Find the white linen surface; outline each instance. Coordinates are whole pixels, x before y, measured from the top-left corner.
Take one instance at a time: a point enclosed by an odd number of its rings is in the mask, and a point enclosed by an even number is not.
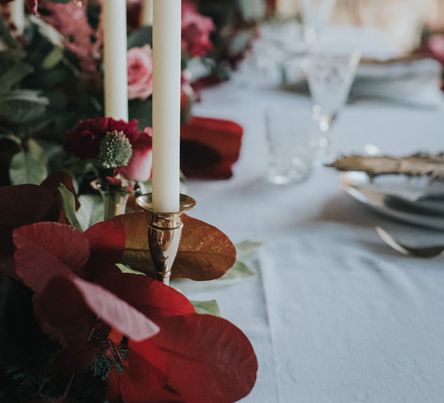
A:
[[[190,182],[187,191],[196,198],[199,204],[192,214],[221,228],[236,242],[247,239],[265,241],[260,253],[257,276],[224,288],[192,293],[193,300],[218,299],[224,316],[245,330],[256,350],[260,366],[257,386],[244,402],[251,403],[333,402],[420,403],[444,401],[444,259],[422,260],[405,258],[394,253],[380,241],[373,228],[377,224],[389,229],[403,240],[444,242],[444,235],[396,223],[372,213],[348,198],[340,191],[338,173],[320,167],[310,180],[301,185],[279,188],[264,182],[268,154],[265,138],[264,110],[271,104],[290,105],[295,108],[309,107],[309,99],[275,90],[238,88],[232,83],[204,91],[202,103],[196,106],[195,114],[234,119],[245,127],[245,135],[242,156],[232,180],[219,182]],[[393,105],[362,102],[347,107],[332,133],[335,150],[342,152],[362,152],[366,144],[373,144],[386,153],[405,153],[442,150],[444,142],[444,115],[442,111],[408,109]]]

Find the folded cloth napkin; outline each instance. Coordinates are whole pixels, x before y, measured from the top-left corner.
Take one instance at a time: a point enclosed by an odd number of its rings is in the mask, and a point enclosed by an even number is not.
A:
[[[432,108],[441,106],[443,103],[443,97],[440,90],[442,69],[440,64],[435,60],[428,58],[414,59],[410,58],[397,60],[363,63],[359,66],[354,84],[351,92],[352,98],[359,99],[371,97],[372,98],[379,98],[416,106],[420,106]]]
[[[193,117],[190,121],[182,126],[181,133],[181,168],[183,173],[190,178],[209,179],[228,179],[232,177],[233,173],[233,166],[239,158],[243,134],[243,128],[238,124],[231,121],[211,118],[197,117]]]

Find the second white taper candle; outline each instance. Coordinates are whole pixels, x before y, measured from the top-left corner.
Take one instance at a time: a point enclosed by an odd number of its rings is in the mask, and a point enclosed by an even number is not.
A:
[[[178,212],[180,205],[180,116],[181,68],[181,0],[154,0],[153,5],[154,16],[153,27],[153,174],[152,181],[153,207],[155,212]]]

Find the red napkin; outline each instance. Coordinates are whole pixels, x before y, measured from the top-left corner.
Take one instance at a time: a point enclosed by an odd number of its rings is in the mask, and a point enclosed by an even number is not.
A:
[[[218,119],[198,117],[193,117],[190,121],[182,126],[181,135],[181,168],[184,175],[191,178],[208,179],[230,179],[233,175],[233,166],[239,158],[243,134],[243,128],[238,124],[231,121]]]

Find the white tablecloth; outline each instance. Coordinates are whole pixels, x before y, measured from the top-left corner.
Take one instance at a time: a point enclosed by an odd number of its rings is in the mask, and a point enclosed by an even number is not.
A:
[[[271,103],[308,106],[308,99],[276,90],[246,90],[227,84],[205,91],[202,103],[195,108],[195,114],[234,119],[245,126],[245,138],[241,157],[233,180],[218,182],[190,182],[187,190],[198,200],[199,206],[192,214],[217,226],[237,242],[247,239],[263,241],[256,276],[222,289],[214,289],[192,295],[194,299],[217,299],[225,316],[245,331],[255,347],[260,367],[256,387],[244,402],[272,403],[312,402],[317,403],[380,402],[444,402],[444,259],[421,260],[399,256],[380,242],[373,228],[378,223],[406,238],[418,235],[444,242],[444,235],[419,230],[381,217],[350,200],[341,192],[337,173],[320,167],[305,184],[281,188],[267,184],[264,180],[268,154],[265,135],[264,110]],[[444,150],[444,111],[408,109],[391,104],[361,103],[347,106],[333,133],[334,148],[342,152],[363,151],[365,144],[372,144],[389,153]]]

